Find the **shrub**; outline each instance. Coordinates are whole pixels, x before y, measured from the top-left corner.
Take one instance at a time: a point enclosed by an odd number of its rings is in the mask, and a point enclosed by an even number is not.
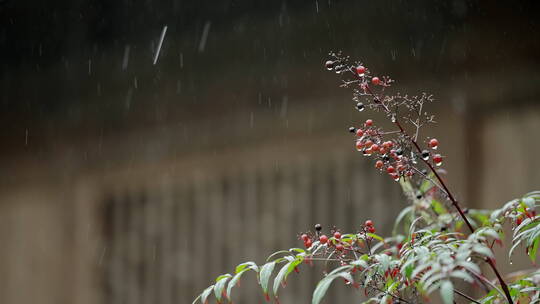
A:
[[[463,208],[449,189],[441,175],[444,158],[439,152],[439,141],[435,138],[420,139],[420,129],[434,122],[434,117],[425,110],[434,97],[426,93],[416,96],[386,93],[394,82],[389,76],[376,76],[361,62],[351,62],[339,53],[332,53],[325,66],[343,77],[341,87],[351,88],[356,109],[362,112],[366,109],[381,112],[391,121],[394,130],[384,130],[369,118],[363,124],[349,129],[355,138],[355,148],[364,155],[374,159],[374,167],[399,183],[410,203],[396,218],[392,236],[385,238],[376,234],[376,223],[368,219],[357,231],[346,233],[334,228],[326,233],[318,223],[312,230],[299,235],[305,248],[293,248],[272,253],[263,266],[250,262],[239,264],[233,273],[219,276],[214,284],[203,291],[194,302],[206,303],[212,292],[218,302],[230,301],[231,290],[244,274],[254,271],[266,300],[277,299],[278,291],[290,274],[303,264],[323,263],[337,267],[326,271],[313,292],[312,303],[319,304],[334,280],[341,279],[354,288],[361,288],[369,298],[366,302],[385,303],[415,303],[427,301],[431,293],[438,292],[445,304],[452,304],[457,296],[475,303],[498,303],[519,301],[540,304],[540,270],[527,270],[507,282],[496,267],[493,246],[502,245],[504,234],[503,225],[509,221],[513,231],[509,255],[519,246],[524,246],[531,261],[535,261],[540,240],[540,220],[535,211],[540,202],[540,191],[532,192],[506,203],[500,210],[476,210]],[[481,289],[484,295],[478,300],[455,288],[457,281],[465,281]],[[498,279],[492,283],[481,269],[485,263]],[[277,273],[271,282],[273,272]]]

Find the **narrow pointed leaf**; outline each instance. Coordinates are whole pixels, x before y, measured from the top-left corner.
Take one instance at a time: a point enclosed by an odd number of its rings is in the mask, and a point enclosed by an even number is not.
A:
[[[268,292],[268,285],[270,277],[275,267],[276,263],[277,262],[270,262],[263,265],[260,270],[259,277],[259,283],[265,294],[269,293]]]
[[[208,297],[211,293],[214,287],[214,285],[207,287],[202,293],[201,292],[200,299],[202,304],[206,304],[207,303],[207,299]]]
[[[214,287],[214,293],[218,302],[221,301],[222,296],[225,285],[227,283],[228,279],[232,277],[232,275],[228,274],[227,274],[219,276],[216,280],[216,283]]]
[[[443,281],[440,287],[440,293],[444,304],[453,304],[454,302],[454,291],[452,282],[450,280],[447,280]]]
[[[289,267],[292,265],[293,261],[289,261],[291,262],[286,263],[280,270],[276,276],[274,280],[273,291],[274,296],[277,296],[277,294],[280,284],[285,281],[287,275],[289,271]]]

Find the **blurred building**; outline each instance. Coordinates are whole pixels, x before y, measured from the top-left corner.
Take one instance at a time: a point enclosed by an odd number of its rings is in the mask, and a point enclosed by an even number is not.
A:
[[[2,149],[0,153],[0,303],[188,303],[220,273],[233,271],[235,265],[246,260],[262,261],[271,252],[299,245],[297,233],[310,229],[316,223],[351,230],[368,218],[374,219],[382,233],[390,233],[395,216],[406,203],[394,181],[372,170],[372,163],[355,152],[348,127],[365,120],[368,114],[355,112],[348,90],[338,88],[338,77],[323,68],[328,50],[342,50],[383,75],[392,75],[400,92],[433,92],[438,101],[431,109],[437,116],[438,124],[422,136],[438,134],[450,184],[464,204],[471,207],[492,207],[540,187],[540,166],[536,160],[540,140],[538,5],[534,2],[449,1],[445,3],[413,1],[172,1],[122,1],[88,0],[43,2],[2,0],[0,4],[0,47],[1,60],[0,89]],[[306,269],[308,280],[289,279],[289,287],[282,291],[282,303],[307,303],[319,274]],[[233,293],[238,303],[264,302],[249,275]],[[331,291],[334,304],[360,295],[344,288]],[[157,51],[164,28],[166,32],[158,56]],[[369,116],[379,123],[381,116]]]

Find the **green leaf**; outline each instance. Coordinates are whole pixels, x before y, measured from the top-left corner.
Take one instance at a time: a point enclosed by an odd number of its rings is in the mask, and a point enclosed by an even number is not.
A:
[[[413,209],[413,207],[412,206],[408,206],[401,211],[395,221],[393,229],[393,233],[395,234],[397,230],[397,228],[399,224],[403,219],[406,216],[411,213],[412,213]]]
[[[229,282],[227,287],[227,291],[226,294],[228,299],[230,300],[231,296],[231,291],[232,289],[237,283],[243,274],[248,271],[251,270],[258,272],[258,266],[253,263],[252,265],[247,268],[242,269],[242,270],[235,275]]]
[[[485,246],[481,245],[476,245],[472,248],[474,252],[478,253],[487,257],[494,258],[494,256],[492,250]]]
[[[536,261],[536,257],[540,240],[540,238],[536,238],[533,243],[533,245],[531,249],[530,249],[528,253],[530,258],[533,263]]]
[[[214,285],[212,285],[208,287],[193,301],[193,303],[191,304],[195,304],[196,303],[199,298],[202,304],[207,304],[207,299],[210,294],[212,291],[214,287]]]
[[[319,304],[326,293],[333,280],[339,277],[342,277],[352,283],[353,279],[349,272],[342,272],[340,273],[336,273],[332,275],[329,275],[322,279],[318,284],[315,290],[314,291],[312,299],[312,304]]]
[[[384,239],[378,235],[373,233],[367,233],[367,235],[379,241],[384,242]]]
[[[261,268],[259,275],[259,283],[261,286],[265,295],[268,293],[268,285],[270,277],[275,267],[276,263],[275,261],[264,264]]]
[[[268,262],[269,261],[275,256],[279,254],[290,254],[290,252],[286,250],[282,250],[275,252],[270,255],[267,259],[266,261]]]
[[[443,281],[440,287],[440,292],[442,299],[445,304],[453,304],[454,300],[454,291],[452,282],[450,280],[446,280],[444,281]]]
[[[513,252],[521,242],[521,239],[519,240],[515,243],[513,245],[510,250],[508,254],[509,258],[512,256]]]
[[[255,267],[255,269],[254,270],[258,268],[258,266],[253,262],[247,262],[240,264],[236,267],[235,272],[236,273],[238,273],[242,271],[247,267]]]
[[[456,270],[451,273],[451,277],[459,278],[470,283],[474,282],[474,278],[465,271],[460,270]]]
[[[295,259],[291,260],[282,267],[274,280],[273,291],[274,295],[277,296],[277,292],[279,288],[280,284],[286,282],[288,275],[300,264],[301,264],[304,259],[304,257],[300,255],[298,255]]]
[[[223,290],[228,279],[232,277],[232,275],[228,274],[223,274],[225,275],[221,275],[216,279],[216,283],[214,287],[214,293],[218,302],[221,301]]]
[[[431,205],[434,211],[439,215],[448,213],[448,212],[444,206],[437,200],[436,199],[432,199],[431,201]]]
[[[405,266],[405,276],[410,279],[411,277],[412,272],[413,274],[414,268],[413,264],[409,264],[406,268]]]

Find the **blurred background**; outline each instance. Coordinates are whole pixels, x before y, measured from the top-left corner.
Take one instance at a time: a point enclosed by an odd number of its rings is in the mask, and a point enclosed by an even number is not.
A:
[[[420,136],[438,134],[450,185],[462,203],[472,208],[493,207],[540,187],[540,73],[539,6],[537,1],[394,1],[327,0],[293,1],[231,0],[198,1],[184,0],[82,0],[48,1],[0,0],[0,136],[0,303],[164,303],[188,303],[219,274],[234,270],[235,265],[248,259],[261,263],[271,251],[302,245],[296,236],[319,222],[327,230],[334,225],[352,231],[370,217],[381,233],[390,233],[395,216],[406,204],[396,183],[372,168],[373,164],[355,151],[348,127],[378,116],[356,111],[349,90],[338,88],[339,77],[322,66],[330,50],[340,51],[362,61],[378,75],[391,75],[397,82],[394,89],[412,94],[431,92],[438,101],[430,108],[439,123]],[[306,268],[303,280],[292,275],[288,287],[281,291],[282,303],[308,303],[319,274]],[[253,276],[246,276],[233,294],[236,303],[264,303]],[[346,303],[360,294],[339,286],[331,291],[326,303]]]

